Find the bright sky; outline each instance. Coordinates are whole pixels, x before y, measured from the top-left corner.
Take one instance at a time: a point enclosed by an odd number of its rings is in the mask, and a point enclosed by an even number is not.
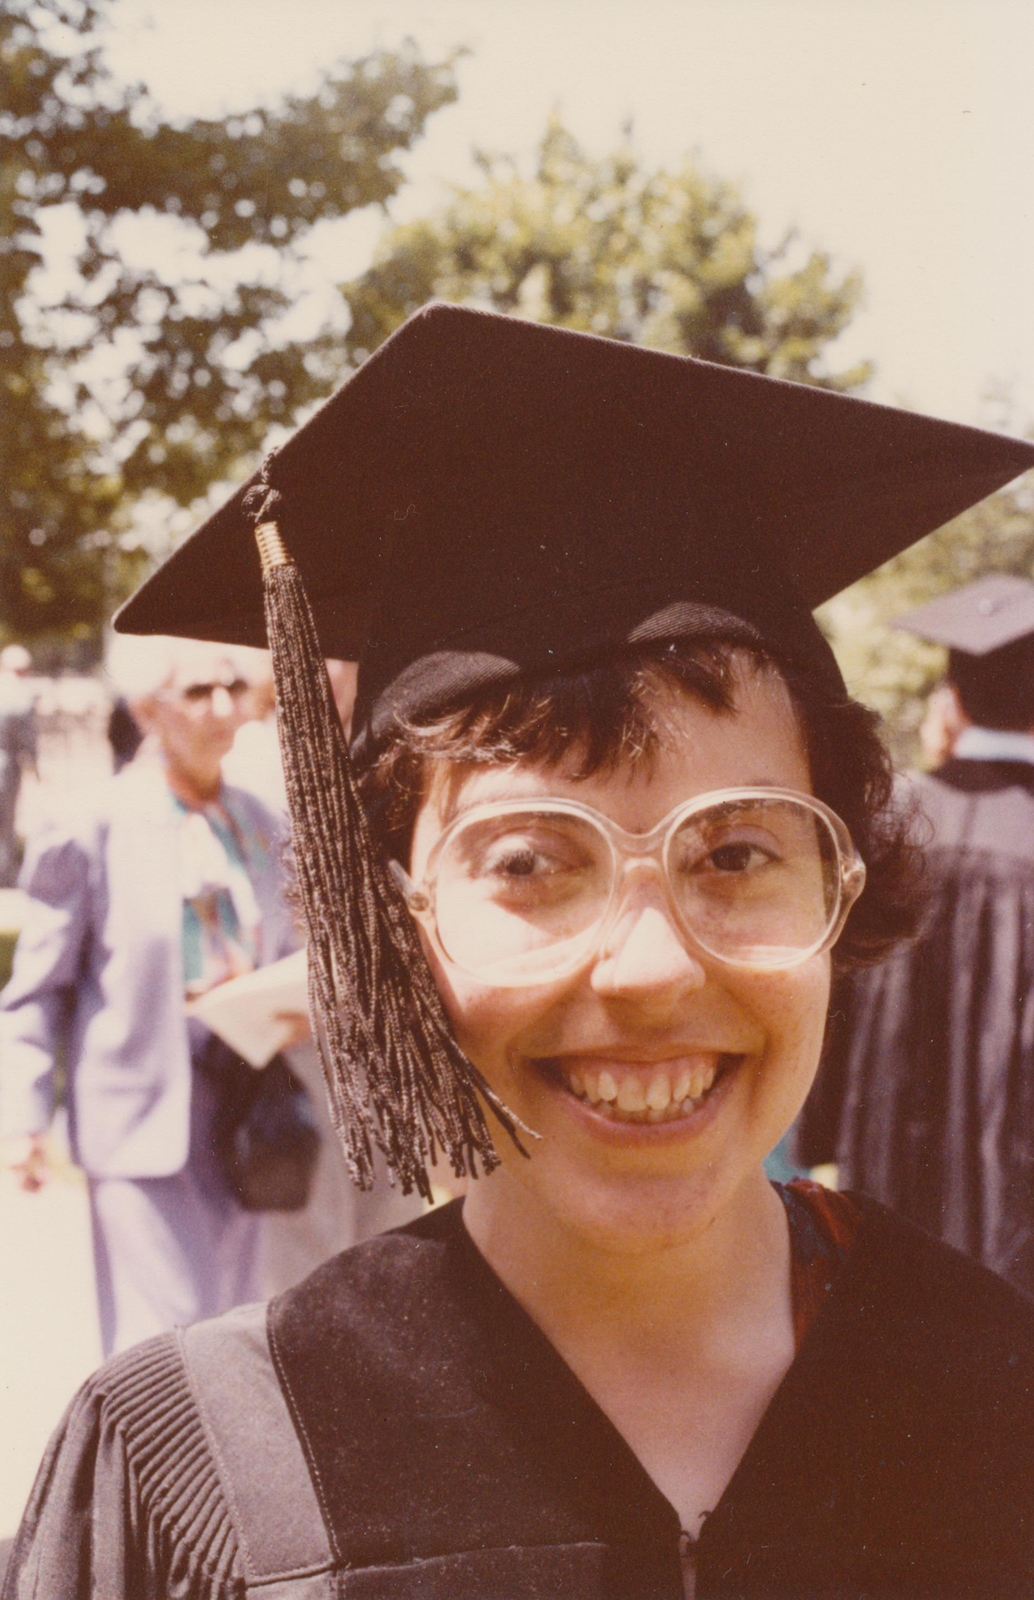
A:
[[[411,34],[429,56],[466,44],[459,104],[438,114],[408,164],[412,182],[395,206],[397,216],[432,207],[448,183],[469,180],[471,147],[529,155],[554,105],[586,147],[603,152],[630,116],[643,154],[661,163],[694,149],[709,172],[740,182],[769,239],[795,224],[805,238],[864,271],[868,300],[842,345],[844,359],[872,356],[879,372],[870,393],[964,421],[995,420],[980,404],[990,385],[1011,386],[1023,421],[1034,421],[1034,112],[1034,6],[1027,0],[204,0],[112,0],[110,59],[119,72],[144,79],[168,110],[210,114],[309,88],[319,67]],[[356,220],[322,244],[317,267],[330,283],[361,270],[382,223],[377,213]]]

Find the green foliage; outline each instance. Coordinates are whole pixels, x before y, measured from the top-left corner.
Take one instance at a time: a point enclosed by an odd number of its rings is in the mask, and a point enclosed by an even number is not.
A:
[[[929,692],[946,669],[947,651],[889,626],[892,620],[933,598],[991,572],[1009,572],[1034,580],[1034,486],[1020,482],[969,510],[827,603],[818,615],[831,640],[850,689],[883,715],[895,755],[901,765],[916,765],[920,758],[917,733]]]
[[[132,579],[141,558],[130,531],[131,499],[147,488],[186,506],[257,449],[269,430],[328,392],[341,372],[326,339],[292,340],[277,325],[292,306],[292,273],[312,225],[391,198],[403,180],[397,157],[415,142],[432,112],[456,98],[452,61],[426,64],[414,48],[376,53],[327,74],[315,94],[219,120],[166,121],[143,88],[117,83],[106,68],[96,41],[110,0],[6,0],[0,14],[0,65],[5,87],[0,119],[0,442],[7,493],[0,508],[0,631],[33,637],[56,628],[74,636],[92,632]],[[68,292],[47,303],[40,285],[49,227],[75,221],[75,259]],[[127,261],[118,233],[129,217],[178,230],[172,248],[165,233],[146,269]]]
[[[792,233],[775,250],[761,248],[756,221],[733,186],[709,178],[688,158],[677,171],[644,169],[628,139],[602,160],[588,156],[554,116],[543,135],[531,177],[505,159],[481,155],[482,184],[458,191],[438,215],[389,230],[370,269],[343,289],[353,318],[348,347],[353,360],[361,360],[409,314],[432,297],[474,304],[791,379],[850,390],[868,377],[866,366],[833,373],[824,362],[824,349],[847,325],[861,294],[858,274],[835,277],[828,255],[816,251],[803,255]]]
[[[13,965],[13,958],[17,935],[4,929],[0,929],[0,988],[7,984]]]

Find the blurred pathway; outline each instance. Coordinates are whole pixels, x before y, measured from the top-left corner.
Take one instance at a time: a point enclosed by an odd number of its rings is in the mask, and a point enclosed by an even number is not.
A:
[[[14,1532],[48,1437],[78,1385],[100,1362],[100,1348],[93,1294],[92,1262],[85,1192],[81,1177],[68,1167],[36,1194],[19,1192],[9,1174],[0,1173],[0,1538]]]

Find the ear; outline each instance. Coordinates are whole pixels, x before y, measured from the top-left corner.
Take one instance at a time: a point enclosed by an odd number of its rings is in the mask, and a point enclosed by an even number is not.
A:
[[[949,679],[944,686],[947,697],[950,697],[950,707],[949,714],[956,738],[964,728],[971,725],[971,720],[964,709],[957,686]]]
[[[156,695],[149,694],[127,699],[129,710],[143,732],[148,733],[153,732],[158,714],[158,699]]]
[[[935,769],[949,759],[959,736],[970,721],[962,706],[957,687],[949,680],[942,680],[931,693],[918,731],[920,742],[927,765]]]

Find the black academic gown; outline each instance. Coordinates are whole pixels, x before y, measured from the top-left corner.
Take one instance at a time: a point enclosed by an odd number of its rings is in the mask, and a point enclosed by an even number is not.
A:
[[[263,1312],[251,1307],[117,1356],[82,1390],[44,1461],[11,1565],[6,1595],[51,1600],[230,1600],[331,1600],[682,1600],[678,1518],[612,1425],[476,1251],[454,1205],[335,1258]],[[1028,1600],[1034,1588],[1034,1305],[998,1278],[866,1201],[863,1221],[849,1257],[725,1493],[706,1521],[697,1552],[698,1600]]]
[[[863,1190],[1034,1294],[1034,766],[1021,762],[957,760],[915,782],[918,800],[931,825],[929,901],[921,936],[878,967],[853,975],[834,998],[831,1033],[819,1077],[799,1124],[797,1154],[803,1165],[837,1161],[842,1185]]]

